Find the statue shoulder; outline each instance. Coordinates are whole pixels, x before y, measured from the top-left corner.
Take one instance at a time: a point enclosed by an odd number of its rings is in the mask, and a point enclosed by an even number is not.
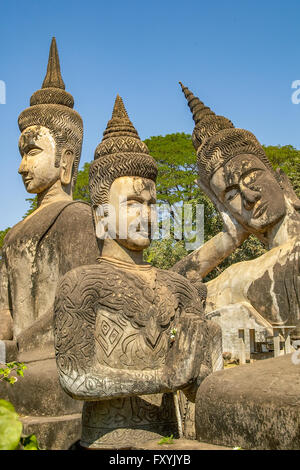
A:
[[[73,201],[66,205],[60,213],[57,221],[63,229],[63,225],[67,229],[73,227],[77,229],[77,227],[86,232],[89,228],[93,230],[93,218],[92,209],[90,205],[82,201]]]
[[[191,289],[193,292],[195,289],[194,287],[190,280],[175,271],[157,269],[159,276],[167,282],[176,285],[184,286]]]
[[[54,320],[57,323],[59,317],[67,317],[80,319],[87,324],[93,325],[95,320],[95,304],[102,298],[102,280],[99,276],[99,265],[87,265],[85,266],[80,266],[69,271],[61,278],[57,288],[54,306]]]
[[[64,275],[60,279],[57,290],[57,296],[61,293],[66,293],[70,290],[72,293],[76,293],[77,290],[81,290],[82,286],[94,280],[99,279],[99,273],[100,269],[98,264],[93,265],[87,265],[79,266],[69,271]]]
[[[167,284],[170,289],[178,296],[183,307],[187,309],[191,308],[196,309],[199,313],[203,311],[203,305],[206,299],[206,293],[207,291],[205,285],[200,281],[196,283],[192,283],[190,280],[179,274],[173,271],[162,270],[158,269],[159,275],[163,282]]]

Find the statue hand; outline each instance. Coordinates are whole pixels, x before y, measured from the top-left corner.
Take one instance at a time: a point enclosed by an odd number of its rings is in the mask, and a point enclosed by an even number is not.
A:
[[[200,367],[201,333],[203,322],[204,321],[195,315],[189,315],[185,314],[180,320],[180,323],[176,334],[175,339],[167,356],[163,374],[167,384],[167,388],[173,391],[183,388],[189,384],[193,383],[197,378]]]

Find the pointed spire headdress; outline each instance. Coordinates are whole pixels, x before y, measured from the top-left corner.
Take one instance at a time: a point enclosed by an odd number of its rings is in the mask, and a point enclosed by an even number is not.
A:
[[[94,206],[108,203],[110,187],[115,179],[124,176],[134,176],[146,178],[156,181],[157,171],[157,165],[154,159],[150,154],[146,144],[140,140],[138,133],[129,118],[122,99],[118,94],[115,101],[111,119],[109,120],[101,142],[96,148],[95,153],[94,161],[91,165],[90,170],[89,183],[91,200]]]
[[[74,152],[75,156],[73,168],[73,185],[75,184],[81,151],[83,135],[83,124],[80,116],[73,108],[74,104],[74,100],[71,94],[65,91],[65,85],[61,76],[60,65],[56,42],[54,36],[51,43],[46,75],[41,89],[36,91],[31,97],[30,102],[30,107],[25,109],[20,115],[18,121],[21,133],[28,127],[36,125],[45,127],[49,129],[53,135],[56,143],[56,163],[58,167],[61,155],[64,148],[71,148]]]
[[[235,156],[242,154],[252,154],[258,157],[272,173],[278,181],[278,177],[274,171],[261,145],[250,131],[235,128],[231,121],[222,116],[217,116],[211,109],[207,107],[196,97],[192,93],[189,89],[179,82],[194,118],[195,126],[192,137],[193,143],[197,153],[197,160],[200,179],[202,179],[208,184],[214,172],[224,165],[228,161]]]

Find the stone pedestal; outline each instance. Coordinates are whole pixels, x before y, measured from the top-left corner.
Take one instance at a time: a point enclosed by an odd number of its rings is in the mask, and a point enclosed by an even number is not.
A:
[[[54,357],[48,359],[49,351],[38,350],[30,352],[30,358],[25,355],[18,358],[27,364],[27,370],[24,371],[24,378],[20,378],[14,386],[7,384],[1,397],[11,402],[20,416],[23,423],[23,433],[27,435],[32,433],[36,435],[40,448],[48,450],[68,450],[81,436],[81,417],[82,403],[72,399],[64,393],[60,385]]]
[[[246,449],[275,450],[300,450],[300,366],[293,362],[293,354],[265,360],[217,372],[206,378],[199,388],[196,399],[196,434],[198,440],[215,444],[233,447],[237,446]]]
[[[178,428],[174,406],[173,394],[153,394],[155,395],[136,396],[103,401],[99,402],[85,402],[83,416],[81,446],[85,448],[94,449],[133,449],[137,442],[144,442],[155,439],[159,441],[162,437],[172,435],[178,437]]]

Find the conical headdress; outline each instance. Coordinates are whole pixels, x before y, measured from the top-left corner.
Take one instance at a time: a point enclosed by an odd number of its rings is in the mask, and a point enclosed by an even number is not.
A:
[[[73,109],[74,101],[72,95],[65,91],[65,85],[61,76],[60,65],[56,42],[53,36],[50,48],[47,72],[41,89],[36,91],[32,96],[30,100],[30,107],[24,110],[20,115],[18,121],[19,126],[21,133],[25,129],[31,126],[37,125],[45,127],[49,129],[53,135],[56,143],[56,165],[59,166],[61,156],[64,148],[73,149],[75,156],[73,168],[73,185],[75,184],[81,151],[83,135],[83,124],[80,115]]]
[[[149,156],[149,151],[146,145],[141,141],[137,132],[130,120],[121,97],[117,95],[114,106],[112,116],[104,132],[102,142],[96,147],[94,161],[90,168],[90,173],[89,182],[91,199],[94,206],[108,203],[110,187],[116,178],[124,176],[136,176],[150,179],[156,182],[157,170],[157,165],[153,157]]]
[[[208,184],[214,172],[235,156],[243,154],[252,154],[258,157],[271,172],[279,183],[279,179],[274,171],[262,147],[253,134],[246,130],[234,128],[232,122],[223,116],[217,116],[196,97],[192,94],[190,90],[179,82],[194,118],[195,126],[192,137],[194,146],[197,152],[197,159],[199,176]]]

